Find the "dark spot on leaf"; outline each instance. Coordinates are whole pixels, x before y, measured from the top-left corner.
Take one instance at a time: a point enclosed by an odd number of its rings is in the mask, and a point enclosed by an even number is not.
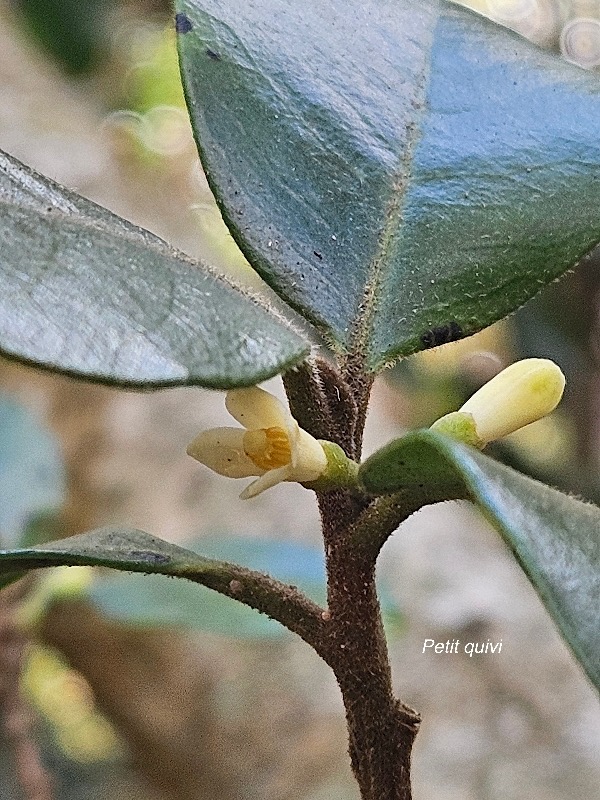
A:
[[[323,256],[322,255],[319,251],[315,250],[313,252],[316,257],[320,260],[322,260]]]
[[[150,551],[131,551],[129,554],[130,558],[134,560],[150,564],[165,564],[170,562],[170,557],[165,555]]]
[[[206,48],[206,53],[209,57],[210,58],[215,61],[220,61],[221,59],[221,55],[217,52],[214,51],[209,48]]]
[[[463,335],[462,329],[455,320],[450,323],[432,328],[421,335],[421,341],[425,348],[429,348],[436,347],[454,341],[459,340]]]
[[[188,33],[192,30],[193,26],[191,21],[185,14],[181,13],[177,13],[175,16],[175,27],[176,33],[184,34]]]

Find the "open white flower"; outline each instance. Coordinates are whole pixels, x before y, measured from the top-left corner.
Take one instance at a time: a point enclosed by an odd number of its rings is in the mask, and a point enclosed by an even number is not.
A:
[[[243,499],[248,499],[283,481],[309,482],[321,477],[327,466],[327,458],[322,446],[317,440],[301,428],[285,407],[275,396],[257,387],[229,390],[225,402],[228,411],[244,428],[222,427],[201,432],[188,446],[187,453],[195,459],[219,474],[233,478],[260,476],[239,495]]]
[[[552,360],[537,358],[519,360],[503,370],[478,390],[460,409],[437,420],[431,428],[481,448],[490,442],[508,435],[531,423],[540,419],[553,411],[561,400],[565,384],[565,378],[559,367]]]

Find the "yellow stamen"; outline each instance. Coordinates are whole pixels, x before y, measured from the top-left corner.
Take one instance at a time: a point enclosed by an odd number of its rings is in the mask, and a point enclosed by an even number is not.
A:
[[[249,430],[244,434],[243,443],[244,451],[254,464],[261,469],[268,471],[282,467],[290,463],[291,459],[291,448],[287,432],[278,426],[263,429]]]

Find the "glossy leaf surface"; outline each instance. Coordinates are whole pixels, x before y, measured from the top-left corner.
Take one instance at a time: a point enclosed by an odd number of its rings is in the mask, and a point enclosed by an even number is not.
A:
[[[108,383],[138,387],[191,384],[219,388],[255,384],[301,359],[308,349],[305,341],[272,311],[199,264],[168,247],[162,240],[48,180],[6,155],[0,153],[0,352],[7,356],[44,367]]]
[[[407,489],[426,492],[430,485],[437,500],[469,497],[504,538],[595,686],[600,687],[600,509],[554,490],[503,465],[474,449],[430,431],[419,431],[392,442],[365,461],[359,475],[367,489],[377,494],[401,492]]]
[[[207,175],[230,229],[253,266],[283,298],[317,325],[339,350],[361,353],[369,369],[376,369],[395,357],[474,332],[509,314],[570,266],[600,239],[600,137],[600,82],[597,75],[578,69],[481,17],[441,0],[307,0],[301,3],[274,0],[177,0],[176,24],[187,100]]]

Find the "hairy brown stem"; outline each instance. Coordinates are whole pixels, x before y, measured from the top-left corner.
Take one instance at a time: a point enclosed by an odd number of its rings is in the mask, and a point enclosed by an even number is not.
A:
[[[420,721],[419,715],[394,697],[390,665],[375,582],[376,560],[382,546],[401,521],[421,506],[400,495],[373,500],[355,495],[345,489],[319,495],[327,569],[328,595],[327,625],[321,655],[333,669],[340,687],[346,712],[351,763],[363,800],[411,800],[410,763],[412,746]],[[313,435],[336,441],[352,459],[359,457],[372,379],[361,371],[360,366],[347,362],[342,377],[328,362],[317,361],[307,364],[285,380],[292,413]]]
[[[324,627],[324,610],[295,587],[276,580],[265,574],[243,568],[229,563],[221,562],[223,569],[210,574],[205,574],[198,578],[188,574],[188,578],[270,616],[303,639],[320,653]]]
[[[344,492],[324,494],[320,502],[327,556],[329,620],[329,638],[325,658],[334,671],[340,687],[345,707],[349,733],[349,748],[353,770],[364,800],[411,800],[410,772],[411,747],[418,729],[419,717],[414,711],[396,700],[393,693],[389,660],[375,584],[375,559],[371,551],[356,546],[348,534],[357,515],[355,501]]]

